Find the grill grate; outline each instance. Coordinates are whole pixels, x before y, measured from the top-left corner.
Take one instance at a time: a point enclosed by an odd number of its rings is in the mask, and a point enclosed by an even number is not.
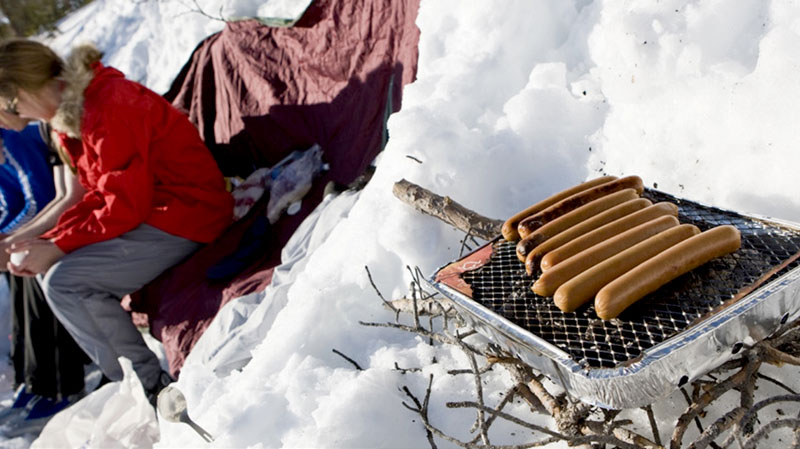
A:
[[[714,260],[676,279],[639,301],[614,320],[606,321],[597,318],[592,305],[582,307],[573,313],[564,313],[557,308],[551,298],[536,295],[529,289],[536,277],[529,277],[515,255],[515,242],[497,241],[491,259],[480,269],[462,274],[462,278],[472,287],[473,300],[571,355],[575,362],[586,368],[612,368],[633,360],[645,350],[688,328],[699,319],[717,310],[744,288],[751,286],[771,270],[800,251],[800,231],[767,223],[729,211],[708,207],[653,190],[646,190],[643,196],[655,202],[670,201],[678,205],[680,223],[691,223],[703,230],[723,224],[735,225],[742,233],[742,248],[735,253]],[[800,261],[794,261],[769,279],[774,278],[799,265]]]

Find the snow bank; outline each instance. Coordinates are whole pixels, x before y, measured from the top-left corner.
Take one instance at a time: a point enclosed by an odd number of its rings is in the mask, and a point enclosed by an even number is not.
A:
[[[628,8],[617,2],[607,2],[597,24],[589,37],[589,46],[594,66],[589,72],[597,79],[610,109],[601,132],[592,136],[590,168],[611,173],[637,173],[651,185],[678,195],[727,208],[800,221],[800,203],[792,188],[792,169],[800,164],[794,120],[800,109],[800,80],[797,76],[800,57],[793,49],[798,39],[800,4],[749,0],[732,4],[721,1],[699,2],[635,2]]]
[[[358,321],[392,321],[368,281],[366,265],[385,298],[405,296],[410,279],[406,266],[419,267],[426,275],[458,255],[462,235],[435,219],[421,215],[392,197],[392,183],[404,178],[451,198],[486,216],[504,218],[551,193],[603,173],[641,176],[648,185],[683,197],[732,209],[800,222],[800,201],[793,192],[799,159],[793,122],[800,114],[800,55],[796,50],[800,28],[800,4],[783,1],[691,1],[487,0],[479,2],[423,0],[417,22],[421,32],[418,80],[404,89],[403,110],[389,119],[389,145],[378,160],[375,177],[336,226],[324,230],[325,238],[305,259],[292,284],[282,286],[285,305],[271,312],[260,343],[251,346],[251,363],[224,376],[205,363],[186,363],[178,385],[186,394],[192,418],[217,437],[214,447],[428,447],[419,419],[402,406],[404,384],[421,396],[430,374],[435,374],[430,419],[443,429],[465,440],[473,413],[443,409],[445,400],[465,400],[473,387],[467,378],[446,375],[447,370],[468,365],[459,351],[432,347],[419,338],[396,330],[361,326]],[[108,62],[163,93],[198,41],[222,24],[179,8],[179,1],[96,0],[89,9],[65,22],[65,34],[55,40],[62,49],[76,40],[94,39],[108,54]],[[197,447],[203,443],[186,425],[163,423],[160,447]],[[667,433],[684,406],[680,394],[659,403]],[[494,443],[526,442],[529,434],[509,425],[497,428]],[[501,391],[510,381],[501,372],[486,376],[486,391]],[[334,348],[358,362],[362,372],[333,352]],[[401,375],[394,364],[423,370]]]
[[[118,68],[130,79],[137,81],[160,93],[165,93],[199,42],[206,37],[222,29],[225,22],[204,16],[199,8],[188,1],[174,0],[148,0],[140,1],[118,0],[96,0],[65,19],[59,24],[59,34],[45,41],[64,57],[78,43],[91,42],[105,52],[104,63]]]

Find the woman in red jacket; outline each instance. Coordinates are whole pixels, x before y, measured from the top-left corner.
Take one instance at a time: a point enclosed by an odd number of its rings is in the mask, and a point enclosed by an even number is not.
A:
[[[149,349],[119,302],[121,297],[136,290],[197,249],[199,245],[216,239],[231,222],[233,202],[214,159],[189,120],[160,96],[137,83],[125,79],[122,73],[99,62],[103,54],[91,46],[76,47],[65,62],[45,45],[29,40],[15,39],[0,43],[0,101],[22,117],[48,121],[56,132],[67,159],[86,193],[59,217],[57,226],[40,238],[14,244],[11,251],[28,253],[22,263],[8,268],[17,275],[42,275],[42,287],[54,312],[84,350],[112,381],[123,378],[118,357],[128,357],[147,392],[153,396],[170,380],[161,369],[157,358]]]

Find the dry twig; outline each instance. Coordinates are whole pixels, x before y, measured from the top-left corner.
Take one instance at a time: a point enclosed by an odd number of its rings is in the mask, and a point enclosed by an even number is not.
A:
[[[428,419],[427,415],[428,411],[428,407],[433,379],[433,375],[430,375],[425,397],[422,404],[411,392],[405,385],[402,389],[412,400],[416,404],[416,409],[404,403],[403,404],[407,409],[417,412],[426,423]],[[431,449],[437,449],[431,430],[426,428],[426,433]]]
[[[352,359],[336,349],[331,349],[333,350],[331,351],[340,356],[349,362],[354,365],[354,367],[358,370],[362,372],[363,368],[361,368],[359,364]]]
[[[466,233],[488,241],[499,235],[503,222],[499,220],[488,219],[464,207],[448,197],[443,197],[403,179],[394,184],[393,192],[396,197],[421,212],[435,217]]]

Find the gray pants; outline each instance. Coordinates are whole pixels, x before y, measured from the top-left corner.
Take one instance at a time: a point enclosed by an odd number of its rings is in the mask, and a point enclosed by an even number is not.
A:
[[[155,385],[161,370],[158,358],[146,345],[141,334],[132,322],[130,315],[121,307],[120,301],[123,296],[135,291],[199,248],[199,244],[143,224],[120,237],[86,246],[66,255],[50,268],[41,280],[46,299],[56,316],[85,352],[101,369],[106,376],[113,381],[122,380],[123,374],[117,358],[123,356],[132,361],[134,369],[146,390]]]

